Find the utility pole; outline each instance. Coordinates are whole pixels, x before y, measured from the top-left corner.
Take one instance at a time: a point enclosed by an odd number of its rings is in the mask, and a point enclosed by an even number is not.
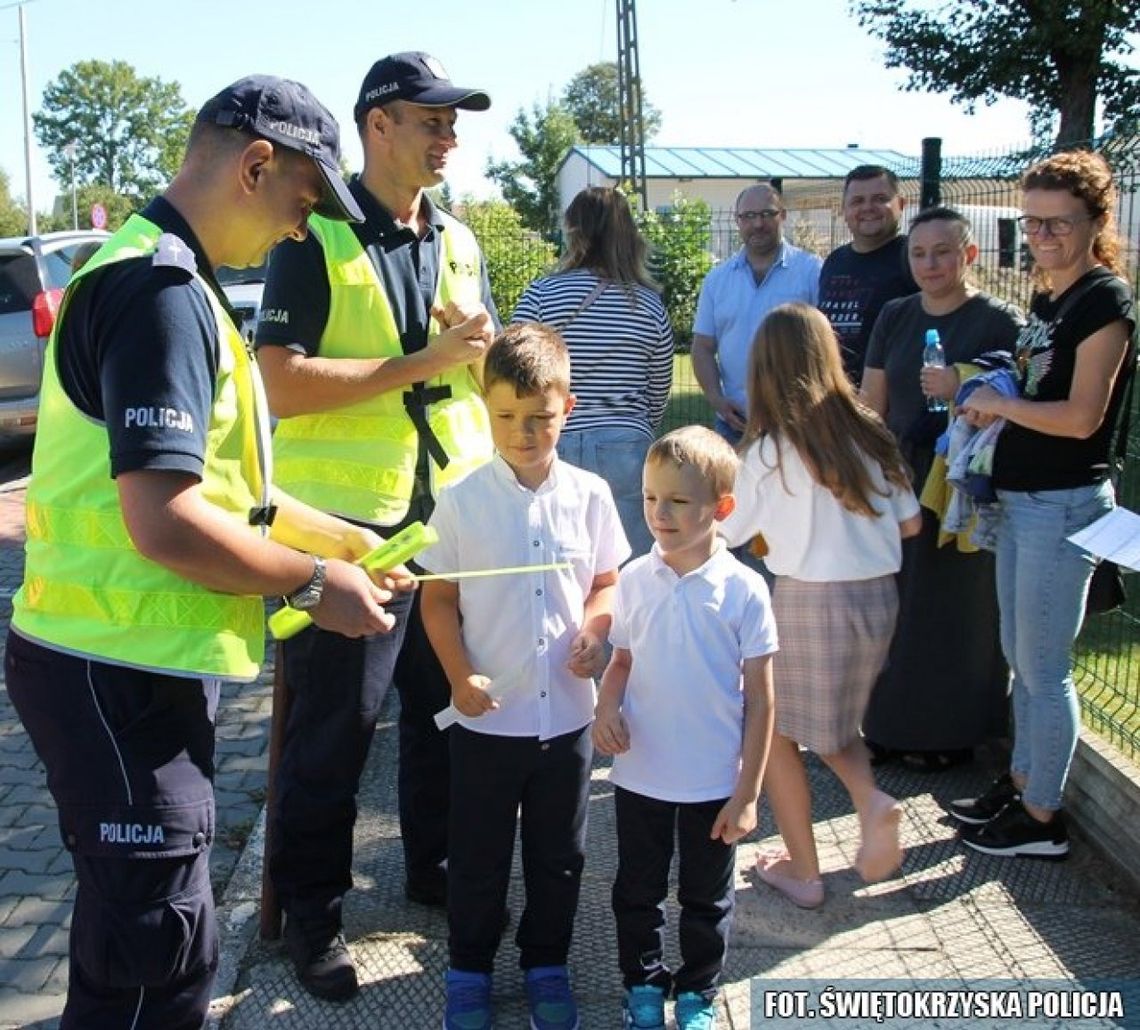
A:
[[[648,209],[645,163],[643,111],[636,24],[635,0],[617,0],[618,74],[619,85],[621,184],[639,197],[642,211]]]
[[[19,0],[19,2],[4,5],[0,10],[16,7],[18,11],[20,38],[21,87],[23,108],[25,169],[26,179],[26,199],[28,211],[28,235],[36,235],[37,229],[32,174],[32,143],[30,111],[28,101],[28,68],[24,6],[34,0]]]

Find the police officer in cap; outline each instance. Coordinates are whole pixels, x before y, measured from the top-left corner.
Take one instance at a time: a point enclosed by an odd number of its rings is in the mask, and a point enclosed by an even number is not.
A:
[[[456,139],[457,110],[485,111],[491,100],[482,91],[454,86],[437,59],[422,53],[398,53],[377,61],[365,76],[354,113],[364,152],[363,170],[347,186],[367,217],[354,227],[315,215],[306,240],[278,248],[271,261],[256,335],[257,353],[278,425],[273,439],[278,482],[304,500],[386,533],[430,516],[437,490],[488,459],[492,452],[488,419],[477,384],[477,367],[498,326],[484,261],[472,233],[423,192],[441,182]],[[431,720],[450,700],[450,688],[418,619],[418,595],[408,595],[392,608],[399,625],[389,636],[357,641],[317,626],[285,642],[285,670],[293,701],[281,758],[270,837],[270,872],[286,914],[285,941],[302,983],[317,996],[341,1000],[357,990],[356,975],[341,934],[341,908],[350,883],[355,796],[382,700],[393,677],[400,693],[398,790],[408,898],[421,904],[445,904],[449,774],[448,741]]]
[[[165,194],[129,220],[72,279],[47,350],[38,430],[27,497],[26,575],[14,604],[6,656],[7,690],[44,764],[78,882],[71,930],[69,986],[61,1027],[189,1028],[204,1025],[218,956],[208,859],[215,826],[213,788],[214,719],[221,680],[253,680],[263,656],[265,595],[290,595],[324,628],[349,637],[389,633],[395,620],[384,608],[392,595],[351,562],[379,543],[376,533],[329,516],[276,491],[270,483],[268,415],[260,380],[215,277],[215,267],[257,265],[280,239],[304,239],[311,210],[335,222],[363,217],[338,174],[339,142],[337,123],[303,85],[260,75],[241,80],[209,100],[196,117],[182,166]]]

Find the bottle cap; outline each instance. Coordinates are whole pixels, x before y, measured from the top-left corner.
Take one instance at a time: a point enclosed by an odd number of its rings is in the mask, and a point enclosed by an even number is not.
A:
[[[933,328],[927,330],[925,334],[925,340],[926,344],[939,343],[940,341],[940,336],[938,330]]]

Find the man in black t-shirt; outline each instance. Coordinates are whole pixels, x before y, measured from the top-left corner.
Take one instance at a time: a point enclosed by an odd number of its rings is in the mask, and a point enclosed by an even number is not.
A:
[[[904,201],[899,194],[899,180],[893,172],[879,165],[862,165],[851,170],[845,178],[842,210],[853,240],[833,251],[825,261],[821,270],[818,306],[830,321],[838,337],[845,370],[849,378],[858,386],[861,379],[868,341],[876,318],[883,305],[889,300],[917,292],[918,288],[910,274],[906,251],[906,238],[898,232]]]

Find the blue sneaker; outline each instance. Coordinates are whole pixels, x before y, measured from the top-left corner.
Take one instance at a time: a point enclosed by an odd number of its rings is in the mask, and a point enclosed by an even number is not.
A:
[[[525,990],[529,1006],[531,1030],[578,1030],[579,1024],[578,1011],[571,990],[567,968],[563,966],[532,967],[525,971]]]
[[[623,1003],[623,1027],[627,1030],[665,1030],[665,992],[663,988],[653,985],[637,985],[627,990]]]
[[[675,1004],[675,1017],[678,1030],[713,1030],[716,1025],[715,1003],[700,994],[692,992],[685,992],[678,995]]]
[[[449,969],[445,976],[447,997],[443,1024],[444,1030],[493,1030],[493,1017],[491,1003],[492,977],[488,974]]]

